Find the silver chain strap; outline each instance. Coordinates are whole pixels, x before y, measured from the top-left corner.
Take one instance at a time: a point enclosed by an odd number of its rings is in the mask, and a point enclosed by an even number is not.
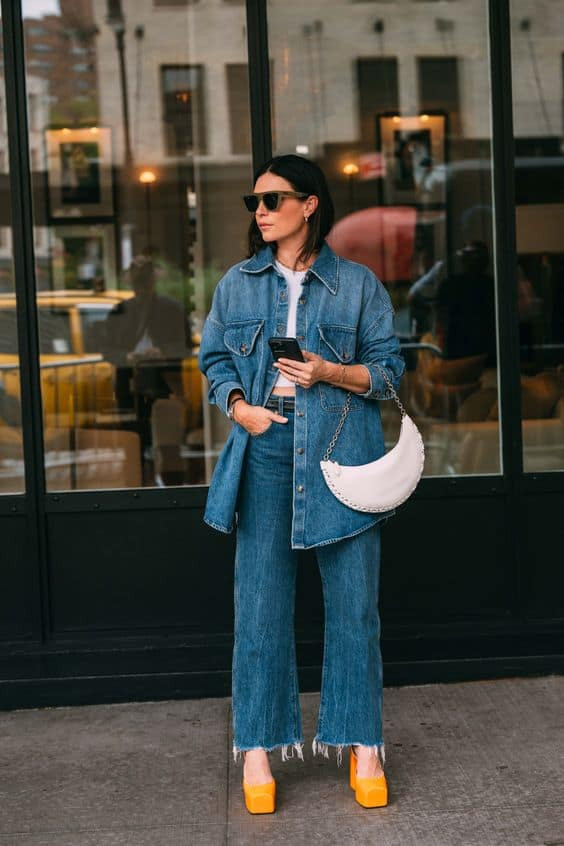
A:
[[[327,461],[334,448],[345,421],[347,415],[350,407],[352,393],[348,391],[343,409],[335,432],[331,440],[323,457],[323,461]],[[407,413],[398,396],[394,389],[393,385],[386,372],[380,365],[374,365],[381,372],[389,390],[389,394],[382,399],[388,399],[392,397],[395,401],[401,413],[402,420]]]
[[[331,440],[323,457],[323,461],[327,461],[336,443],[341,430],[343,426],[350,406],[351,396],[351,392],[349,391],[346,398],[345,404],[342,411],[340,419],[335,432]]]

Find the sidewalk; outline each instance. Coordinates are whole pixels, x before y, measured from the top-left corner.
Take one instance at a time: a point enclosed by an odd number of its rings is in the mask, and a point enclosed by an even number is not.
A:
[[[348,751],[340,768],[335,758],[311,757],[320,694],[301,694],[305,763],[296,757],[282,764],[279,749],[271,753],[271,766],[277,782],[277,810],[273,815],[251,816],[245,809],[241,787],[242,764],[233,762],[230,699],[216,699],[135,703],[0,712],[0,846],[250,846],[332,844],[375,846],[564,846],[564,676],[386,688],[384,694],[386,761],[390,803],[385,809],[363,809],[348,786]]]

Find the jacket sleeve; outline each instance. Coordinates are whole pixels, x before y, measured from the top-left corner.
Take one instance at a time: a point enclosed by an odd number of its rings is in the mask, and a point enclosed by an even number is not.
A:
[[[201,372],[206,376],[209,385],[208,402],[217,405],[227,417],[229,395],[233,389],[239,389],[247,400],[246,393],[240,381],[239,375],[232,360],[231,354],[224,343],[225,296],[226,298],[225,283],[229,280],[227,275],[217,284],[212,300],[212,305],[203,327],[198,358],[198,366]]]
[[[401,378],[405,370],[405,362],[400,352],[400,344],[394,330],[394,310],[387,290],[383,284],[372,272],[367,270],[367,276],[363,298],[363,304],[359,327],[357,357],[359,362],[366,367],[370,378],[370,387],[366,392],[356,395],[369,399],[388,399],[392,398],[379,367],[384,369],[396,392],[398,391]]]

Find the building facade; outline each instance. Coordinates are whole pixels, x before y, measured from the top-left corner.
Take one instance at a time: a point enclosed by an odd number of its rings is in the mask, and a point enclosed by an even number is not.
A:
[[[200,335],[216,284],[230,265],[245,257],[249,218],[240,197],[252,188],[253,170],[273,154],[298,153],[318,161],[327,175],[337,214],[328,241],[337,253],[369,265],[389,290],[406,365],[400,398],[424,436],[427,463],[419,489],[383,529],[382,642],[386,684],[562,670],[564,603],[560,522],[564,499],[564,0],[161,0],[3,0],[0,65],[0,508],[3,584],[0,600],[0,702],[4,707],[171,696],[230,694],[234,537],[217,534],[201,521],[210,478],[231,424],[206,398],[207,386],[196,366]],[[314,554],[303,553],[297,594],[296,632],[302,689],[318,689],[323,647],[323,600]],[[393,403],[381,403],[387,443],[391,448],[400,429]]]

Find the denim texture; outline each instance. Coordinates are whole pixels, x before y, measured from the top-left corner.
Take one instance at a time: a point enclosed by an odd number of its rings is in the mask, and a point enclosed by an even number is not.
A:
[[[233,749],[234,761],[239,760],[244,749],[281,747],[283,761],[296,754],[303,760],[303,739],[296,660],[294,626],[295,590],[298,552],[291,548],[294,411],[284,410],[289,423],[272,422],[266,431],[250,438],[239,491],[234,584],[235,619],[232,675]],[[353,537],[315,549],[322,582],[325,611],[325,633],[320,707],[317,731],[312,743],[312,753],[329,757],[329,747],[335,747],[339,766],[344,747],[354,743],[369,746],[385,760],[382,720],[383,687],[379,613],[380,527],[379,523]]]
[[[387,289],[368,267],[337,256],[325,241],[317,258],[306,275],[297,307],[296,336],[301,346],[335,363],[366,365],[371,385],[364,394],[353,393],[349,413],[331,457],[343,464],[364,464],[383,456],[385,449],[378,400],[391,398],[377,364],[384,368],[397,391],[405,366],[393,325],[394,311]],[[251,404],[264,406],[278,376],[268,344],[268,337],[286,334],[288,306],[288,283],[275,267],[272,247],[268,245],[250,259],[233,266],[218,283],[202,333],[198,364],[209,382],[208,401],[227,413],[228,394],[238,387]],[[291,547],[295,549],[326,545],[354,535],[394,515],[395,509],[377,514],[355,511],[337,500],[327,487],[319,463],[334,433],[347,393],[343,388],[320,381],[307,390],[297,384],[293,455]],[[237,521],[236,501],[250,435],[241,425],[234,423],[213,471],[203,520],[218,531],[232,532]]]

